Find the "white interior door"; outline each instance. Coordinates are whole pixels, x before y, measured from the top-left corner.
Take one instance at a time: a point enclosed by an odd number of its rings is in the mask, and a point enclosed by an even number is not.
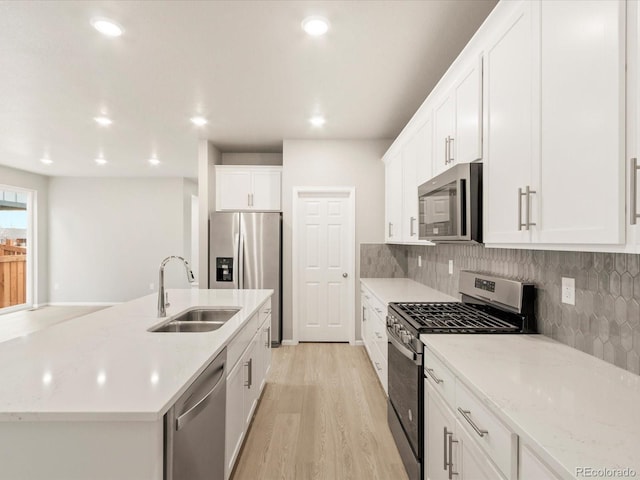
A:
[[[345,192],[298,192],[296,199],[296,221],[293,232],[294,240],[294,268],[298,272],[294,281],[294,312],[298,333],[297,337],[299,341],[317,342],[345,342],[354,340],[354,309],[353,304],[354,290],[354,254],[355,244],[353,236],[354,227],[353,190]]]

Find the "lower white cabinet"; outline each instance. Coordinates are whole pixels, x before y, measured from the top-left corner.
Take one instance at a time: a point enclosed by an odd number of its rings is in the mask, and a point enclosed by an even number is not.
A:
[[[375,371],[386,394],[388,394],[388,387],[387,344],[388,340],[386,332],[386,306],[375,297],[366,287],[361,286],[361,303],[362,307],[361,318],[361,334],[365,348]]]
[[[262,317],[258,312],[247,323],[243,330],[231,342],[229,347],[233,348],[234,344],[243,342],[247,334],[253,334],[244,351],[235,364],[228,366],[226,406],[225,448],[225,478],[229,478],[254,414],[261,393],[266,381],[266,376],[270,368],[271,359],[270,326],[271,316]],[[270,300],[264,304],[270,306]],[[258,317],[263,319],[258,323]]]
[[[521,444],[520,451],[519,474],[519,480],[558,480],[559,478],[535,455],[531,452],[527,446]]]

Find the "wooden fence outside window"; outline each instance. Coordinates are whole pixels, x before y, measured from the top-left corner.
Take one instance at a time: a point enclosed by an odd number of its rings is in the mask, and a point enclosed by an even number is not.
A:
[[[27,251],[26,247],[10,245],[11,244],[0,244],[0,308],[23,304],[26,303],[26,265]]]

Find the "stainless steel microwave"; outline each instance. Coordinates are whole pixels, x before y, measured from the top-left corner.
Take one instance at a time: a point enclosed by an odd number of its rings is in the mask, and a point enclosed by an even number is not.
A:
[[[419,239],[443,243],[482,243],[482,163],[463,163],[456,165],[439,175],[421,185],[418,189],[419,203]]]

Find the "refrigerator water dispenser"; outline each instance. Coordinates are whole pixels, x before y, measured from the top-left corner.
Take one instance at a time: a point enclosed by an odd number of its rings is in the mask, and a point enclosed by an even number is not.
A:
[[[216,281],[221,282],[233,282],[233,257],[216,257]]]

